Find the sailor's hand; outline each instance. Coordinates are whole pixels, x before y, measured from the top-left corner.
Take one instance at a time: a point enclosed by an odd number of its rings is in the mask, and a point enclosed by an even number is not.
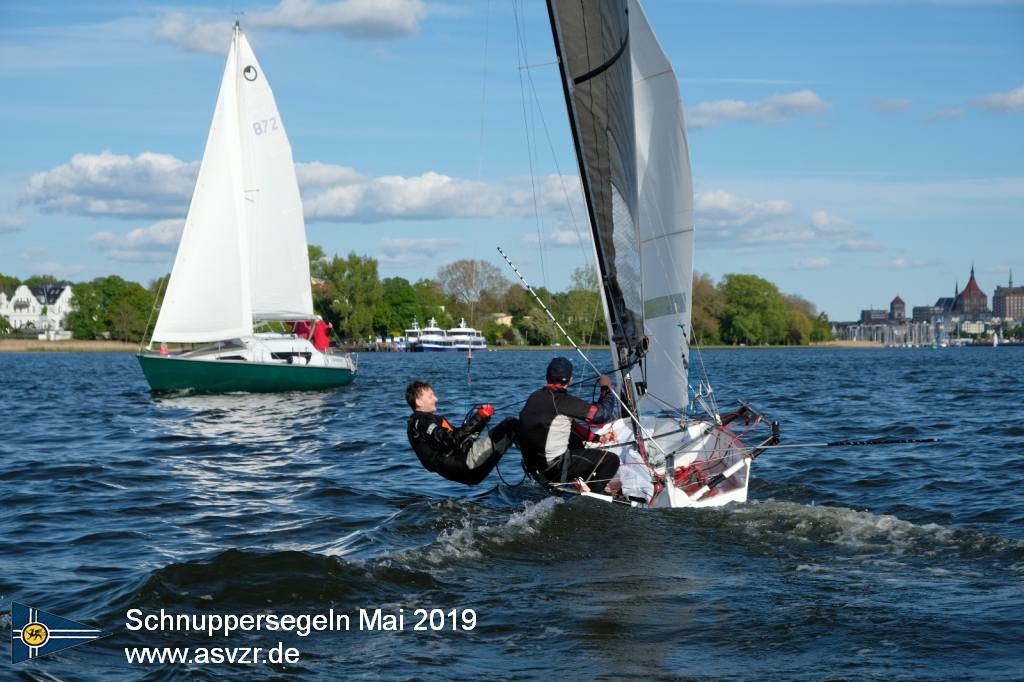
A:
[[[598,385],[603,389],[610,389],[612,385],[611,378],[607,375],[601,375],[598,380]]]
[[[489,404],[486,404],[479,407],[477,411],[478,416],[485,419],[488,419],[493,416],[494,412],[493,406]]]
[[[616,438],[614,430],[610,430],[599,437],[599,441],[601,445],[610,444],[616,442]]]

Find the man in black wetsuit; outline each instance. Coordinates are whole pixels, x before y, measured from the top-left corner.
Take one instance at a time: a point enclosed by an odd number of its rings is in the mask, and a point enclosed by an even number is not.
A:
[[[449,480],[468,485],[476,485],[484,480],[516,438],[518,421],[514,418],[507,418],[487,434],[477,439],[494,413],[492,405],[483,405],[474,409],[457,430],[442,416],[436,414],[437,398],[431,386],[424,381],[413,381],[407,386],[405,398],[414,413],[408,418],[407,434],[410,443],[423,467]]]
[[[598,440],[586,424],[573,420],[581,420],[590,424],[606,423],[617,418],[616,400],[611,390],[611,379],[603,374],[598,382],[601,387],[599,399],[593,405],[569,394],[566,387],[572,381],[572,363],[566,357],[556,357],[549,364],[547,370],[547,385],[531,394],[519,416],[519,444],[526,467],[532,474],[552,483],[574,482],[578,477],[594,492],[603,493],[605,486],[618,470],[619,460],[617,456],[602,449],[584,448],[583,442]]]

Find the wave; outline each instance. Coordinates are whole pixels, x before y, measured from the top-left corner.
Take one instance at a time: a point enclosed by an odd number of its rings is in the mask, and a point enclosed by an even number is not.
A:
[[[1019,573],[1024,569],[1024,541],[989,533],[932,523],[916,524],[888,514],[880,514],[843,507],[810,505],[770,500],[725,508],[722,523],[742,533],[744,540],[761,547],[806,549],[829,555],[838,550],[866,555],[888,554],[900,557],[941,558],[944,563],[957,558],[965,561],[988,560]]]

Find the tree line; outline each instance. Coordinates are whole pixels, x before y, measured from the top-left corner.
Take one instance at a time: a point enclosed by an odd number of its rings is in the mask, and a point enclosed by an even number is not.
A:
[[[340,339],[357,344],[381,337],[404,335],[416,320],[422,328],[432,319],[440,328],[453,328],[464,318],[467,325],[482,330],[490,345],[548,345],[566,340],[527,290],[506,278],[496,265],[483,260],[458,260],[440,267],[435,277],[410,281],[401,277],[380,278],[377,259],[352,253],[328,257],[322,247],[310,245],[309,254],[315,312],[333,324]],[[782,294],[773,283],[754,275],[728,274],[717,284],[707,275],[698,273],[693,280],[692,337],[700,345],[801,345],[831,339],[828,317],[803,298]],[[151,330],[169,275],[156,279],[147,287],[112,275],[74,284],[74,309],[67,322],[76,339],[108,338],[136,342]],[[596,268],[584,267],[573,271],[568,289],[556,293],[543,287],[535,290],[569,334],[580,344],[608,344]],[[10,294],[21,281],[0,275],[0,286]],[[24,281],[31,286],[58,282],[52,276],[37,276]]]

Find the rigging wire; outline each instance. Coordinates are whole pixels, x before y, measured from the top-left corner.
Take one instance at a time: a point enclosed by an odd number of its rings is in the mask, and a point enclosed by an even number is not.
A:
[[[527,108],[527,98],[523,75],[524,69],[518,69],[527,153],[530,172],[530,177],[540,260],[543,284],[547,286],[548,281],[543,247],[542,230],[534,163],[534,159]],[[515,22],[516,34],[517,64],[521,67],[528,63],[525,38],[521,24],[520,9],[519,4],[513,0],[512,5]]]

